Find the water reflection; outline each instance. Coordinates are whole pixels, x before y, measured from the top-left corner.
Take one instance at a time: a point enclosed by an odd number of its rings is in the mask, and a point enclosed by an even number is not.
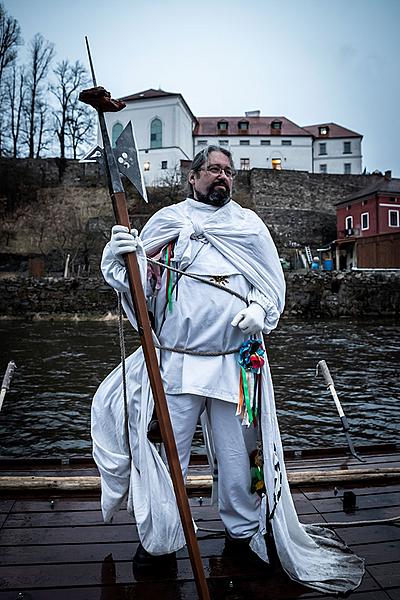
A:
[[[315,364],[322,359],[328,362],[341,402],[350,422],[352,437],[356,444],[392,442],[396,440],[399,393],[399,370],[398,325],[389,321],[372,323],[346,320],[309,322],[283,320],[278,330],[270,335],[268,346],[282,436],[286,448],[305,448],[321,446],[344,446],[344,440],[335,407],[321,377],[315,378]],[[9,360],[13,359],[17,365],[11,389],[6,396],[0,418],[0,454],[12,457],[28,455],[37,457],[83,455],[90,455],[90,403],[97,386],[119,362],[118,324],[113,321],[98,322],[86,321],[75,322],[45,321],[30,322],[0,321],[1,347],[1,378]],[[138,346],[138,338],[129,330],[127,337],[127,346],[131,351]]]

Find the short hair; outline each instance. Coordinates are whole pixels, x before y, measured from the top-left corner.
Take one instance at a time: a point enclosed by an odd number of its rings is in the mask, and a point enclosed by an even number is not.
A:
[[[208,145],[196,154],[191,164],[189,173],[192,172],[196,173],[200,171],[202,166],[208,162],[209,155],[213,152],[219,152],[227,156],[230,162],[232,169],[234,168],[233,158],[231,152],[225,148],[215,145]],[[192,197],[194,192],[192,184],[189,181],[188,183]]]

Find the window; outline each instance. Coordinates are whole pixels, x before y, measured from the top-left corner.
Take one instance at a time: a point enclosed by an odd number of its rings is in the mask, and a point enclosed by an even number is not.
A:
[[[345,226],[346,232],[347,232],[353,228],[353,217],[351,216],[347,216],[345,219]]]
[[[227,131],[228,129],[228,122],[226,121],[219,121],[217,125],[219,131]]]
[[[343,143],[343,153],[346,154],[350,154],[352,153],[351,146],[351,142],[347,141],[346,141],[344,142]]]
[[[241,130],[248,130],[249,126],[249,122],[247,121],[239,121],[238,124],[238,129]]]
[[[239,144],[242,146],[246,146],[245,145],[247,146],[251,144],[250,143],[249,140],[240,140]]]
[[[281,146],[290,146],[292,145],[292,141],[290,140],[282,140],[281,144],[283,145]]]
[[[222,146],[227,146],[229,145],[229,141],[227,140],[219,140],[219,145]]]
[[[240,169],[243,170],[249,170],[250,168],[250,159],[248,158],[241,158],[240,161]]]
[[[326,155],[327,153],[326,147],[326,143],[319,143],[319,155]]]
[[[351,174],[351,163],[344,163],[344,174],[348,175]]]
[[[121,123],[115,123],[112,128],[112,147],[114,147],[116,146],[116,142],[118,138],[122,132],[123,131],[123,127]]]
[[[260,145],[265,146],[269,146],[271,143],[271,141],[269,140],[260,140]]]
[[[207,146],[207,140],[198,140],[197,143],[198,146]]]
[[[150,130],[150,148],[162,148],[162,124],[160,118],[156,118],[152,120]]]
[[[168,161],[164,160],[165,161],[161,161],[161,168],[162,170],[166,170],[168,167]]]
[[[320,163],[319,168],[320,173],[327,173],[327,164],[321,164]]]
[[[329,131],[329,127],[327,126],[320,126],[319,129],[319,135],[328,135]]]
[[[281,160],[280,158],[272,158],[272,168],[275,170],[280,170],[282,169]]]
[[[271,122],[271,129],[276,130],[281,130],[282,125],[282,121],[276,120]]]
[[[367,212],[361,214],[361,229],[364,230],[368,230],[369,228],[369,213]]]
[[[389,210],[388,213],[388,221],[389,227],[399,227],[400,225],[400,211],[398,210]]]

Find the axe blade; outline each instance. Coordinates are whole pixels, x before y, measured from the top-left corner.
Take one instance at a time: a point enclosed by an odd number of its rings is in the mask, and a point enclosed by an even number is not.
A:
[[[131,121],[130,120],[117,139],[115,147],[113,150],[120,173],[126,177],[134,186],[145,202],[148,202],[146,189],[140,167],[136,142]]]

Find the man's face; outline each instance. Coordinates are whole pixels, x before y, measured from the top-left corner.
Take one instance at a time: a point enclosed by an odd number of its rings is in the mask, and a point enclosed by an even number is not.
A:
[[[212,204],[219,205],[223,205],[230,197],[232,192],[233,178],[228,176],[224,170],[225,168],[229,174],[232,170],[229,158],[223,153],[214,151],[209,154],[207,162],[203,164],[200,171],[195,173],[191,172],[189,176],[189,181],[193,187],[195,199]],[[215,168],[220,166],[220,172]],[[215,173],[211,172],[214,170],[218,171]]]

